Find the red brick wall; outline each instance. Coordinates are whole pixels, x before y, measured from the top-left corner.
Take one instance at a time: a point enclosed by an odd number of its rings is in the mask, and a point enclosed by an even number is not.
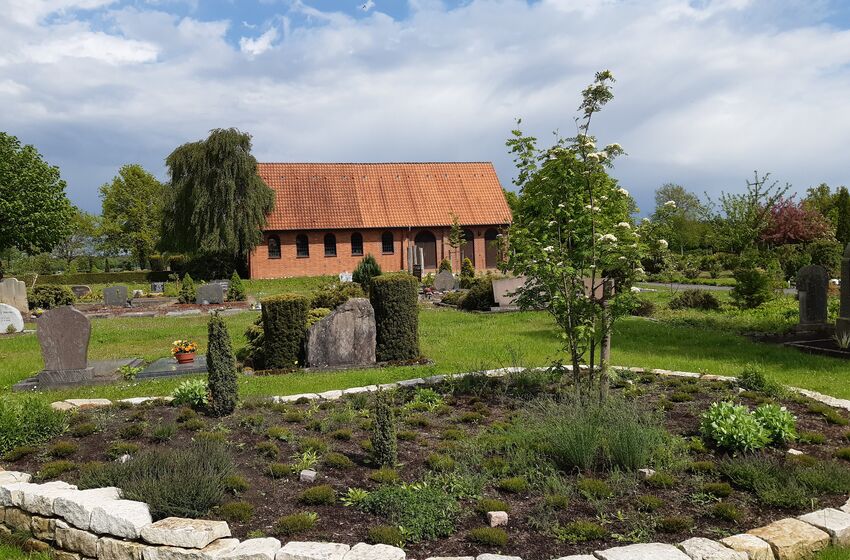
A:
[[[363,256],[351,254],[351,234],[357,231],[362,235],[364,254],[373,254],[384,271],[396,271],[406,269],[407,251],[417,233],[423,230],[431,231],[437,239],[437,265],[444,258],[448,258],[451,250],[449,243],[450,227],[440,228],[427,228],[376,230],[335,230],[331,232],[336,236],[336,257],[326,257],[324,253],[324,238],[327,231],[313,231],[295,232],[291,231],[267,232],[267,236],[277,235],[281,245],[281,259],[269,259],[267,241],[256,247],[250,258],[250,273],[252,278],[274,278],[304,276],[335,275],[345,271],[352,272]],[[474,226],[469,228],[475,235],[475,270],[485,270],[485,256],[484,233],[488,228],[501,226]],[[297,257],[295,241],[297,235],[303,233],[309,237],[309,257]],[[381,237],[384,231],[391,231],[394,236],[394,254],[382,254]],[[461,265],[459,255],[452,255],[453,270],[458,272]]]

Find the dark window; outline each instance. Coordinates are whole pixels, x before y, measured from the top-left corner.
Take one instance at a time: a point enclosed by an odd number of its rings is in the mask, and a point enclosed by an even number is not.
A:
[[[297,257],[309,257],[309,241],[307,235],[303,234],[296,235],[296,251]]]
[[[268,238],[267,244],[268,248],[268,259],[277,259],[281,258],[281,247],[279,238],[275,235],[273,235]]]
[[[492,228],[485,231],[485,264],[486,268],[491,269],[498,267],[499,257],[499,252],[498,231]]]
[[[472,231],[467,229],[463,231],[466,243],[461,250],[461,266],[464,260],[468,258],[472,263],[474,268],[475,262],[475,237]]]
[[[324,255],[327,257],[334,257],[337,255],[336,246],[336,238],[334,234],[329,233],[324,236]]]
[[[384,232],[381,237],[382,245],[382,254],[394,254],[394,237],[392,232]]]
[[[356,232],[351,235],[351,252],[352,256],[361,256],[364,254],[363,245],[363,236],[359,233]]]
[[[421,249],[424,260],[423,269],[437,269],[437,247],[435,235],[429,231],[422,231],[415,236],[414,241],[417,251]]]

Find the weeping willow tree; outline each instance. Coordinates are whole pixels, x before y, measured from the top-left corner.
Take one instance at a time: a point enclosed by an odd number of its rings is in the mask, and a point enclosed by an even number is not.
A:
[[[211,255],[233,259],[243,266],[251,250],[261,241],[267,214],[273,209],[274,193],[257,174],[257,161],[251,154],[251,136],[234,128],[212,130],[207,139],[178,146],[166,159],[170,180],[169,187],[166,191],[162,245],[164,249],[199,255]]]

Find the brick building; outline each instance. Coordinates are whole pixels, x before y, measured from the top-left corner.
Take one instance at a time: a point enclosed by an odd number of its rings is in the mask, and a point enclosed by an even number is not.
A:
[[[478,271],[496,268],[498,258],[497,235],[510,224],[511,214],[493,166],[489,163],[402,163],[380,164],[359,163],[341,164],[259,163],[258,173],[276,193],[275,208],[268,219],[263,243],[254,249],[249,260],[251,278],[269,278],[334,274],[353,270],[365,254],[373,254],[385,271],[407,270],[408,248],[412,245],[423,248],[425,272],[435,271],[443,258],[451,258],[454,271],[459,270],[463,258],[469,257]],[[454,214],[463,227],[467,242],[461,254],[455,254],[448,241]]]

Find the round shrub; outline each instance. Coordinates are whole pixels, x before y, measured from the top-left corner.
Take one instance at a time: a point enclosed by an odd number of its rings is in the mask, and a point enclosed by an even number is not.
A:
[[[218,509],[218,515],[225,520],[231,522],[237,522],[246,523],[250,521],[253,516],[254,510],[253,505],[248,502],[242,501],[232,501],[221,505]]]
[[[368,528],[368,542],[372,544],[383,544],[398,547],[402,546],[405,541],[404,535],[401,530],[397,527],[386,525],[379,525]]]
[[[304,296],[292,294],[283,294],[262,300],[262,314],[264,334],[264,341],[263,351],[266,367],[272,369],[284,369],[293,368],[303,363],[304,350],[306,338],[306,327],[310,305],[308,299]]]
[[[44,463],[34,477],[38,482],[51,480],[55,479],[64,474],[77,468],[76,463],[66,460],[57,460]]]
[[[680,516],[668,516],[661,518],[658,522],[658,530],[667,533],[678,533],[686,531],[692,528],[694,524],[693,518],[686,516]]]
[[[376,355],[378,362],[411,360],[419,358],[418,310],[418,282],[415,277],[406,273],[395,273],[375,277],[372,281],[371,302],[375,312],[376,326]]]
[[[65,305],[71,305],[74,300],[73,294],[68,287],[59,285],[39,285],[28,290],[27,296],[30,309],[35,309],[40,308],[46,310]]]
[[[725,482],[721,482],[719,483],[707,483],[703,485],[702,490],[705,493],[720,498],[724,498],[729,496],[732,492],[732,486]]]
[[[641,317],[649,317],[653,316],[656,310],[656,306],[653,301],[644,299],[638,298],[631,310],[631,315]]]
[[[585,497],[589,499],[602,499],[607,498],[613,495],[613,492],[610,486],[603,480],[592,478],[583,478],[578,481],[577,487],[580,493]]]
[[[666,473],[657,472],[646,478],[645,482],[650,486],[658,488],[669,488],[675,485],[676,481],[674,477]]]
[[[732,504],[724,502],[719,502],[712,507],[710,514],[712,517],[726,521],[733,522],[737,522],[742,518],[742,514],[736,506]]]
[[[508,541],[508,536],[505,531],[499,528],[481,527],[469,531],[468,535],[468,539],[473,542],[484,545],[500,548],[506,546]]]
[[[775,294],[776,282],[769,272],[762,269],[754,268],[742,268],[735,271],[734,275],[736,283],[731,292],[731,296],[736,305],[743,309],[753,309],[759,307],[766,302],[773,298]]]
[[[684,291],[672,299],[669,304],[669,308],[674,310],[683,309],[695,309],[709,311],[714,311],[720,309],[720,303],[716,296],[709,291],[696,289],[690,289]]]
[[[303,512],[285,516],[278,519],[274,526],[274,532],[279,535],[286,536],[290,536],[308,531],[315,525],[318,520],[317,514],[310,512]]]
[[[492,279],[487,277],[482,277],[473,280],[468,293],[458,304],[459,308],[469,311],[489,311],[495,304],[492,285]]]
[[[340,469],[348,469],[354,467],[354,462],[347,456],[341,453],[333,452],[326,454],[323,458],[323,463],[331,468]]]
[[[497,485],[497,488],[505,492],[519,494],[527,491],[529,486],[527,480],[521,477],[513,477],[500,480]]]
[[[393,468],[383,467],[370,473],[369,479],[380,484],[393,484],[399,481],[400,477],[397,471]]]
[[[661,508],[664,504],[664,500],[652,495],[642,495],[637,497],[636,502],[636,506],[639,511],[652,512]]]
[[[329,505],[334,503],[336,499],[336,494],[333,488],[329,485],[318,485],[305,490],[299,495],[298,500],[301,503],[309,505]]]
[[[751,452],[765,447],[770,440],[770,434],[749,411],[745,406],[727,402],[714,402],[702,416],[701,429],[704,436],[714,442],[718,447],[732,451]]]
[[[478,513],[485,514],[492,511],[501,511],[510,512],[510,506],[507,502],[497,499],[483,498],[478,501],[475,508]]]

